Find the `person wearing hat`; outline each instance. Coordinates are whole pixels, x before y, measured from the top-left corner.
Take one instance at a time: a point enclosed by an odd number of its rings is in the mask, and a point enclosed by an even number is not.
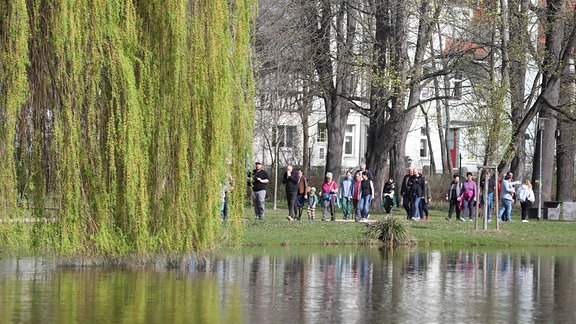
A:
[[[307,200],[308,206],[307,211],[309,220],[315,220],[315,212],[318,201],[318,198],[316,193],[316,189],[315,187],[311,187],[308,196]]]
[[[269,182],[269,178],[267,172],[263,170],[261,162],[255,162],[255,168],[249,175],[248,180],[249,184],[252,188],[253,194],[253,202],[256,220],[263,220],[264,216],[265,205],[266,187]]]

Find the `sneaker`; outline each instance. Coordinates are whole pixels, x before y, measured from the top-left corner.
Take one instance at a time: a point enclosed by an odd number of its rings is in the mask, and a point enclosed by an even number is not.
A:
[[[420,218],[418,217],[413,217],[412,220],[415,221],[420,221]]]
[[[526,219],[522,220],[523,223],[527,223],[530,222]]]
[[[291,216],[287,216],[287,219],[290,221],[294,220]]]
[[[451,219],[450,218],[446,216],[445,218],[447,221],[451,221]]]
[[[459,219],[462,221],[467,221],[463,218]]]
[[[486,220],[489,222],[491,222],[491,219]]]
[[[474,220],[471,218],[468,220],[471,222]]]
[[[427,222],[429,220],[429,216],[426,216],[425,219]]]

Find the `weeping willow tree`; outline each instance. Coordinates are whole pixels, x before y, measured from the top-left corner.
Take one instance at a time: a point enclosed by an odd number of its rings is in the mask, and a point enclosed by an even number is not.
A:
[[[255,3],[251,0],[0,0],[0,119],[0,194],[2,214],[17,217],[27,210],[37,216],[45,216],[55,210],[56,223],[36,224],[35,245],[49,246],[61,255],[85,255],[160,252],[180,252],[208,249],[223,239],[223,231],[219,215],[223,183],[229,179],[236,184],[230,201],[227,231],[235,242],[241,233],[246,159],[250,154],[253,102],[250,38]]]
[[[1,1],[0,6],[0,136],[0,214],[5,215],[16,212],[16,165],[13,157],[15,153],[14,144],[16,120],[19,108],[24,104],[28,91],[26,73],[26,67],[28,63],[28,41],[29,33],[26,0],[18,1]]]

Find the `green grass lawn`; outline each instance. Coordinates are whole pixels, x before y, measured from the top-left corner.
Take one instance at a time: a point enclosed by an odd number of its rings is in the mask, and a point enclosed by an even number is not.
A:
[[[405,222],[420,246],[445,247],[478,246],[489,246],[500,247],[504,246],[527,247],[576,247],[576,222],[537,220],[532,220],[528,223],[520,222],[519,208],[516,208],[512,215],[513,222],[500,223],[500,230],[496,231],[496,225],[494,221],[488,223],[488,230],[484,231],[481,223],[478,224],[478,230],[474,231],[474,222],[462,222],[453,220],[449,222],[444,219],[447,214],[446,207],[430,209],[431,216],[429,221],[422,222],[404,221],[405,215],[403,210],[396,208],[392,214]],[[275,210],[267,207],[264,221],[254,221],[252,208],[248,206],[245,213],[244,222],[244,233],[241,244],[245,246],[261,245],[265,246],[284,245],[351,245],[376,244],[365,236],[366,230],[366,223],[321,221],[321,210],[317,210],[315,221],[304,220],[300,221],[286,221],[287,209],[283,208]],[[371,219],[383,219],[384,215],[380,213],[371,213]],[[342,219],[342,210],[337,210],[338,219]]]

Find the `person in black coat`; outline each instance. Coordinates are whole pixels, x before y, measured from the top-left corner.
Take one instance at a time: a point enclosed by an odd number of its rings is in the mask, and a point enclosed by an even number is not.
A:
[[[287,217],[288,220],[294,220],[295,216],[295,208],[296,198],[298,190],[298,178],[297,173],[293,173],[293,168],[291,165],[287,165],[286,170],[283,175],[282,181],[285,185],[286,191],[286,197],[289,211],[289,215]]]
[[[423,196],[424,192],[424,178],[420,175],[416,169],[413,169],[412,175],[409,181],[410,185],[410,194],[411,202],[412,220],[420,220],[420,214],[419,210],[420,202]]]
[[[407,219],[411,219],[413,215],[411,208],[411,200],[410,193],[411,181],[413,174],[413,170],[412,168],[408,168],[408,173],[404,176],[402,181],[400,194],[402,197],[402,203],[403,207],[405,210],[407,215]]]

